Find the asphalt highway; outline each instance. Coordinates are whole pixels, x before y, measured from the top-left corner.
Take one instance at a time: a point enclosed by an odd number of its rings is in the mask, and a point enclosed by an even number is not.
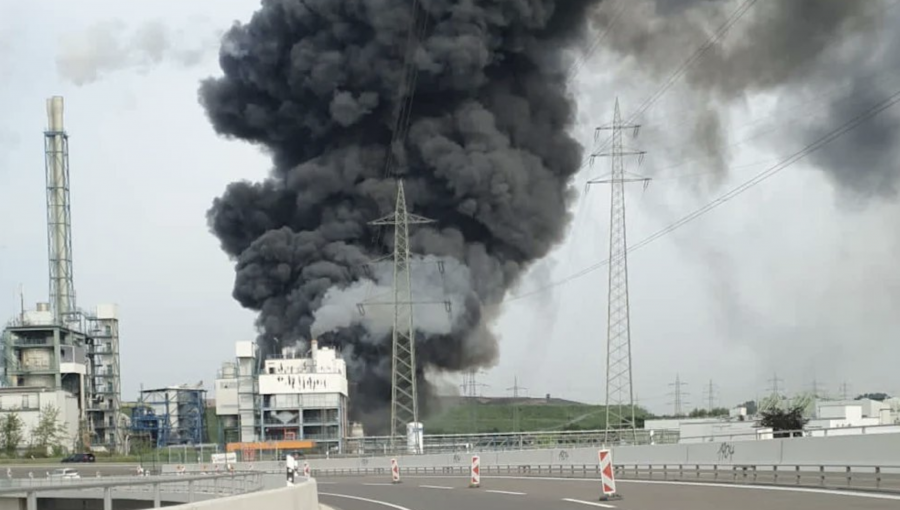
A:
[[[452,477],[403,477],[401,484],[391,484],[388,478],[318,478],[320,502],[337,510],[467,510],[584,510],[590,508],[611,508],[627,510],[895,510],[900,507],[900,495],[777,487],[633,481],[618,481],[618,488],[622,500],[599,502],[600,481],[541,478],[524,478],[482,477],[480,488],[467,488],[468,478]]]

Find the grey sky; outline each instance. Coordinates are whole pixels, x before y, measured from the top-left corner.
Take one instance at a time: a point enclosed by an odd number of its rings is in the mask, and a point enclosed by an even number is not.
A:
[[[120,305],[124,399],[134,398],[139,387],[212,381],[220,362],[232,357],[234,341],[254,338],[253,315],[232,300],[233,268],[206,227],[205,211],[231,180],[262,178],[270,166],[265,156],[249,144],[217,138],[196,100],[199,79],[218,73],[216,36],[236,19],[247,19],[258,3],[254,0],[130,3],[97,0],[77,3],[48,0],[0,5],[0,189],[0,314],[11,317],[17,307],[16,287],[24,283],[27,304],[46,299],[47,285],[42,131],[45,123],[44,98],[63,94],[71,147],[75,282],[81,307],[113,301]],[[897,373],[900,276],[894,263],[900,245],[899,208],[889,197],[851,203],[809,160],[798,164],[693,223],[635,253],[630,260],[635,382],[641,401],[660,413],[669,409],[668,386],[680,372],[693,404],[702,404],[703,385],[713,378],[726,405],[761,394],[776,370],[790,391],[808,388],[814,376],[834,392],[845,379],[855,391],[900,391]],[[678,85],[643,118],[646,128],[632,143],[650,152],[642,167],[629,170],[658,178],[645,192],[636,184],[629,194],[629,239],[634,243],[674,221],[801,147],[780,142],[800,119],[820,120],[815,94],[789,111],[771,94],[752,94],[730,104],[724,126],[731,145],[728,173],[717,172],[688,141],[698,101]],[[602,401],[607,272],[602,268],[550,292],[510,302],[495,328],[501,338],[501,362],[481,378],[488,394],[505,394],[515,375],[532,396],[545,394],[595,402]],[[658,88],[659,78],[641,72],[639,63],[601,52],[578,76],[579,139],[588,144],[595,125],[609,122],[616,95],[628,113]],[[522,292],[555,281],[606,258],[609,189],[595,186],[578,205],[568,240],[520,286]],[[587,176],[607,173],[608,162],[599,159],[595,168],[578,176],[579,192]],[[850,94],[836,85],[820,93]],[[883,79],[898,89],[896,72]],[[693,46],[675,53],[684,59]]]

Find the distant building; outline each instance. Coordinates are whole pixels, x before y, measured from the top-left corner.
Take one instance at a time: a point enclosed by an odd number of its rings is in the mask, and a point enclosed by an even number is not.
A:
[[[258,359],[258,350],[253,342],[238,342],[236,346],[236,362],[224,364],[216,383],[216,411],[221,427],[221,440],[226,443],[239,438],[239,442],[308,440],[315,441],[317,450],[335,452],[343,451],[344,440],[350,431],[348,417],[348,383],[345,362],[332,347],[318,347],[316,340],[312,340],[308,357],[295,357],[286,352],[279,356],[271,356],[264,360]]]
[[[861,427],[877,427],[897,424],[898,420],[892,409],[891,402],[881,402],[869,399],[862,399],[858,400],[821,400],[816,402],[814,417],[810,419],[805,428],[813,435],[825,434],[823,429],[836,429],[847,428],[846,433],[863,433]],[[829,432],[830,435],[838,432]]]
[[[681,418],[675,419],[645,420],[644,429],[654,431],[654,436],[671,437],[673,432],[677,432],[678,443],[694,443],[720,441],[733,441],[770,439],[774,436],[771,428],[760,428],[758,422],[754,420],[731,419],[721,418]]]
[[[113,305],[99,305],[93,315],[80,312],[63,322],[55,320],[48,303],[38,303],[36,310],[24,311],[7,325],[2,335],[2,363],[5,400],[11,402],[20,398],[32,402],[35,390],[44,390],[41,397],[42,408],[50,404],[59,409],[59,420],[67,425],[74,422],[74,433],[63,446],[73,450],[78,444],[83,448],[120,450],[123,445],[120,412],[119,344],[117,307]],[[69,394],[77,405],[73,409],[68,405],[69,399],[61,396],[48,397],[59,392]],[[4,407],[0,412],[10,412],[14,407]],[[26,428],[26,442],[30,429]]]

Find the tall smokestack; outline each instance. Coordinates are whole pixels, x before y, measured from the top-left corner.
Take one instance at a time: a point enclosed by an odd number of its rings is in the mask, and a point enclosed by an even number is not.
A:
[[[71,223],[69,194],[68,138],[63,123],[64,104],[61,95],[47,99],[48,129],[44,132],[45,146],[45,163],[47,194],[48,246],[49,260],[49,297],[54,318],[57,323],[63,324],[75,309],[75,295],[73,282],[71,236]]]

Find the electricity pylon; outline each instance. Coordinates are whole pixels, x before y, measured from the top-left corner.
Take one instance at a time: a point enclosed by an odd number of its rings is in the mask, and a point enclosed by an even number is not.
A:
[[[371,222],[370,225],[392,225],[395,231],[393,257],[394,272],[393,277],[393,299],[391,304],[393,308],[392,366],[391,429],[391,439],[392,447],[396,446],[397,436],[405,437],[408,423],[419,423],[416,376],[415,333],[413,318],[413,305],[410,269],[409,224],[428,224],[435,220],[408,213],[403,182],[397,179],[397,196],[395,210],[392,214]],[[419,433],[414,435],[418,441]]]
[[[644,152],[625,148],[623,142],[623,130],[633,129],[636,137],[640,126],[624,123],[621,117],[618,98],[615,105],[614,118],[611,125],[598,127],[595,132],[595,143],[601,131],[608,130],[613,131],[609,151],[591,154],[591,165],[596,157],[611,157],[611,174],[608,178],[588,181],[588,185],[595,184],[611,184],[608,293],[606,408],[606,437],[608,441],[610,429],[630,430],[633,436],[635,428],[635,409],[633,391],[627,256],[625,182],[643,182],[645,189],[649,182],[648,178],[631,178],[626,176],[624,168],[624,156],[636,155],[642,160]]]

